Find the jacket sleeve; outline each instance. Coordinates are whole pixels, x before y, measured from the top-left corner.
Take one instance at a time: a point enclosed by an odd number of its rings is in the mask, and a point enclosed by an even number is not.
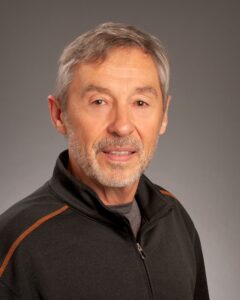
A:
[[[0,279],[0,299],[9,300],[19,300],[19,298],[4,284]]]
[[[210,300],[209,295],[207,282],[205,268],[203,256],[202,252],[201,245],[198,233],[196,232],[195,240],[194,243],[196,259],[197,270],[197,274],[195,288],[194,296],[194,300]]]

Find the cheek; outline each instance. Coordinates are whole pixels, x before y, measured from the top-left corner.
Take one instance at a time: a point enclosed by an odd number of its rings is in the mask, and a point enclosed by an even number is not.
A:
[[[155,122],[151,121],[148,122],[144,121],[142,123],[140,128],[139,126],[139,133],[143,141],[147,144],[154,144],[159,135],[160,125],[160,123],[157,119]]]
[[[107,125],[106,125],[108,118],[109,117],[103,117],[100,115],[93,116],[87,112],[87,111],[80,107],[77,111],[82,110],[82,114],[74,114],[72,119],[72,123],[74,127],[76,134],[80,138],[85,142],[89,143],[90,142],[94,143],[94,141],[98,139],[101,135]]]
[[[93,147],[94,144],[99,141],[100,137],[99,138],[99,133],[98,126],[87,126],[87,124],[82,123],[78,123],[77,126],[74,127],[74,134],[73,138],[76,144],[77,143],[78,144],[80,148],[84,149],[89,153],[92,151]]]
[[[141,132],[141,140],[143,145],[144,151],[147,156],[151,154],[151,156],[155,148],[159,137],[159,133],[158,128],[149,126],[147,129],[145,128],[144,132]]]

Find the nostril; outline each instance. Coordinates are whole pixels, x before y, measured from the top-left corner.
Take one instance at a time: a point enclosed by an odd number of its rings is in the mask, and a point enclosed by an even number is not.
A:
[[[133,132],[134,128],[132,124],[130,123],[121,123],[115,122],[111,124],[108,129],[109,129],[109,133],[110,133],[117,136],[124,136],[129,135]]]

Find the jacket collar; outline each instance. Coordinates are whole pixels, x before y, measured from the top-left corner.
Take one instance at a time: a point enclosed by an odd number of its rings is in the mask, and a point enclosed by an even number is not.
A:
[[[68,151],[66,150],[60,154],[57,160],[52,177],[49,182],[51,187],[55,193],[61,200],[67,203],[72,207],[89,216],[95,219],[99,219],[103,221],[116,221],[116,213],[114,213],[105,206],[96,193],[89,187],[71,175],[67,168],[68,164]],[[166,215],[172,209],[172,202],[169,202],[167,198],[160,191],[160,187],[155,185],[144,175],[142,175],[139,182],[135,197],[139,205],[142,216],[147,221]]]

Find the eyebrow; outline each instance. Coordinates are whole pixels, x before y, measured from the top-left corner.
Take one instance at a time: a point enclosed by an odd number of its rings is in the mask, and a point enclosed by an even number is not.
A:
[[[81,94],[82,98],[86,93],[90,92],[94,92],[94,91],[98,92],[103,93],[111,94],[110,90],[107,88],[103,88],[105,87],[98,86],[91,84],[89,85],[82,90]]]
[[[99,86],[92,84],[90,84],[82,90],[81,94],[82,98],[86,93],[91,92],[97,92],[109,94],[112,94],[110,90],[107,88]],[[135,89],[135,93],[143,94],[146,93],[150,93],[157,97],[158,97],[158,93],[156,89],[150,86],[145,86],[141,87],[138,87]]]
[[[158,93],[156,89],[150,86],[146,86],[144,87],[140,87],[136,88],[136,92],[142,94],[146,93],[150,93],[157,97],[158,97]]]

